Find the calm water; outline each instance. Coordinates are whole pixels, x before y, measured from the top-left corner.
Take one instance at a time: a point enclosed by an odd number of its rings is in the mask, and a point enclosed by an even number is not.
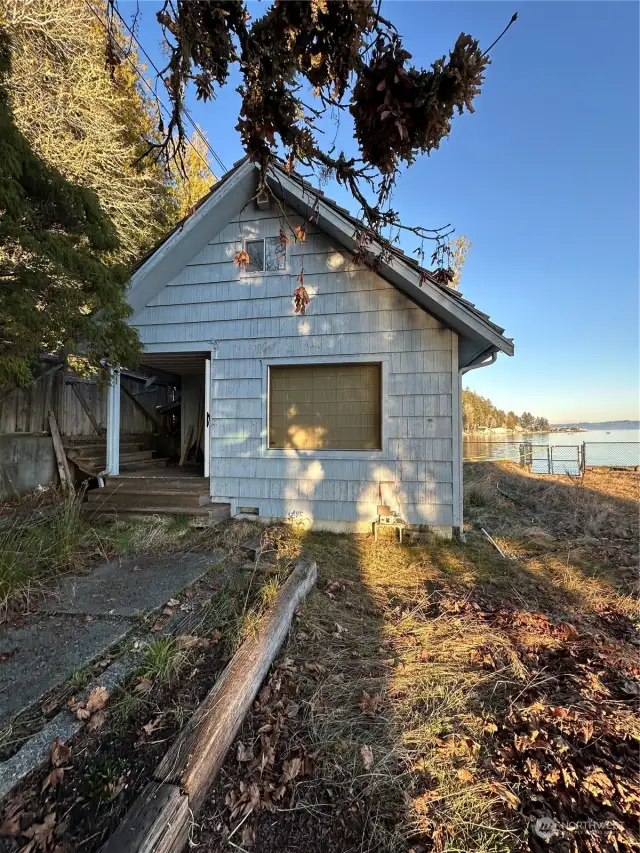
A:
[[[519,462],[519,449],[522,442],[530,442],[533,446],[534,464],[533,471],[547,467],[547,446],[553,446],[554,470],[559,473],[564,468],[571,473],[575,473],[578,466],[578,447],[585,443],[587,465],[619,465],[623,466],[640,465],[640,430],[629,429],[593,430],[577,433],[521,434],[513,436],[472,437],[464,439],[464,460],[481,459],[511,459]],[[536,457],[541,461],[536,465]]]

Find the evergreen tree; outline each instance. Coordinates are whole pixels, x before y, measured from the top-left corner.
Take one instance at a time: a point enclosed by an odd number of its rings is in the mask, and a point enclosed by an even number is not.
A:
[[[101,204],[114,223],[119,238],[118,259],[130,263],[139,257],[185,214],[185,205],[207,192],[214,179],[208,167],[206,147],[200,141],[198,155],[186,144],[183,158],[185,167],[182,171],[174,164],[170,175],[164,162],[143,155],[158,138],[159,106],[142,80],[144,70],[131,40],[116,21],[107,21],[106,4],[93,1],[89,6],[84,0],[0,0],[3,16],[14,47],[9,93],[16,123],[37,153],[70,181],[94,189]],[[105,57],[108,45],[113,57],[114,69],[105,67]]]
[[[11,64],[11,48],[7,30],[0,28],[0,220],[0,384],[29,382],[33,360],[42,352],[62,351],[79,355],[88,368],[97,366],[101,358],[107,356],[115,363],[135,363],[139,350],[137,333],[125,323],[130,310],[124,297],[125,267],[105,262],[104,255],[118,252],[118,238],[113,224],[101,209],[95,194],[87,188],[76,186],[38,156],[16,125],[10,107],[7,86]]]

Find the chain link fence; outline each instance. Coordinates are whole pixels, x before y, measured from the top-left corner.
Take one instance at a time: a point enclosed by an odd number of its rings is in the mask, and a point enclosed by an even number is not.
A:
[[[583,468],[600,467],[629,468],[638,469],[640,465],[640,442],[582,442]]]
[[[609,468],[637,470],[640,466],[640,442],[584,442],[578,445],[555,445],[535,444],[523,441],[520,445],[520,466],[535,474],[558,474],[581,475],[588,468],[604,467]]]

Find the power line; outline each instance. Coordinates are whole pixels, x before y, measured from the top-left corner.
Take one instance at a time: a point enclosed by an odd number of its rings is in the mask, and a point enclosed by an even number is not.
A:
[[[182,110],[193,126],[196,132],[205,144],[211,154],[224,172],[228,171],[224,163],[215,151],[196,123],[193,119],[187,108],[183,104]],[[158,76],[159,78],[161,73],[130,27],[115,6],[112,6],[114,11],[131,36],[132,40],[136,43],[137,47],[147,60]]]
[[[135,73],[150,91],[162,111],[170,118],[170,113],[156,94],[148,81],[142,74],[133,60],[128,54],[126,57]],[[188,138],[185,141],[193,150],[197,156],[206,167],[216,181],[218,180],[209,163]],[[108,34],[109,32],[108,27],[97,12],[91,5],[88,0],[84,0],[85,4]],[[197,133],[199,129],[191,117],[190,120]],[[207,140],[200,134],[208,148],[209,146]]]

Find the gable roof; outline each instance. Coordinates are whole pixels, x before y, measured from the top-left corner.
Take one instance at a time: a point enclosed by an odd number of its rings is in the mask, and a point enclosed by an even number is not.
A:
[[[245,157],[234,165],[197,204],[195,210],[181,221],[149,252],[135,265],[127,298],[135,311],[140,310],[172,280],[209,240],[211,234],[220,231],[244,205],[254,192],[258,167]],[[384,239],[378,238],[367,247],[375,254],[385,253],[376,272],[420,307],[459,334],[459,368],[484,361],[488,356],[499,351],[511,356],[514,352],[513,340],[504,336],[504,330],[457,291],[438,282],[412,258]],[[289,175],[278,161],[272,167],[268,176],[269,185],[275,194],[305,218],[313,217],[315,224],[349,250],[355,250],[355,231],[362,227],[362,223],[334,201],[296,174]]]

